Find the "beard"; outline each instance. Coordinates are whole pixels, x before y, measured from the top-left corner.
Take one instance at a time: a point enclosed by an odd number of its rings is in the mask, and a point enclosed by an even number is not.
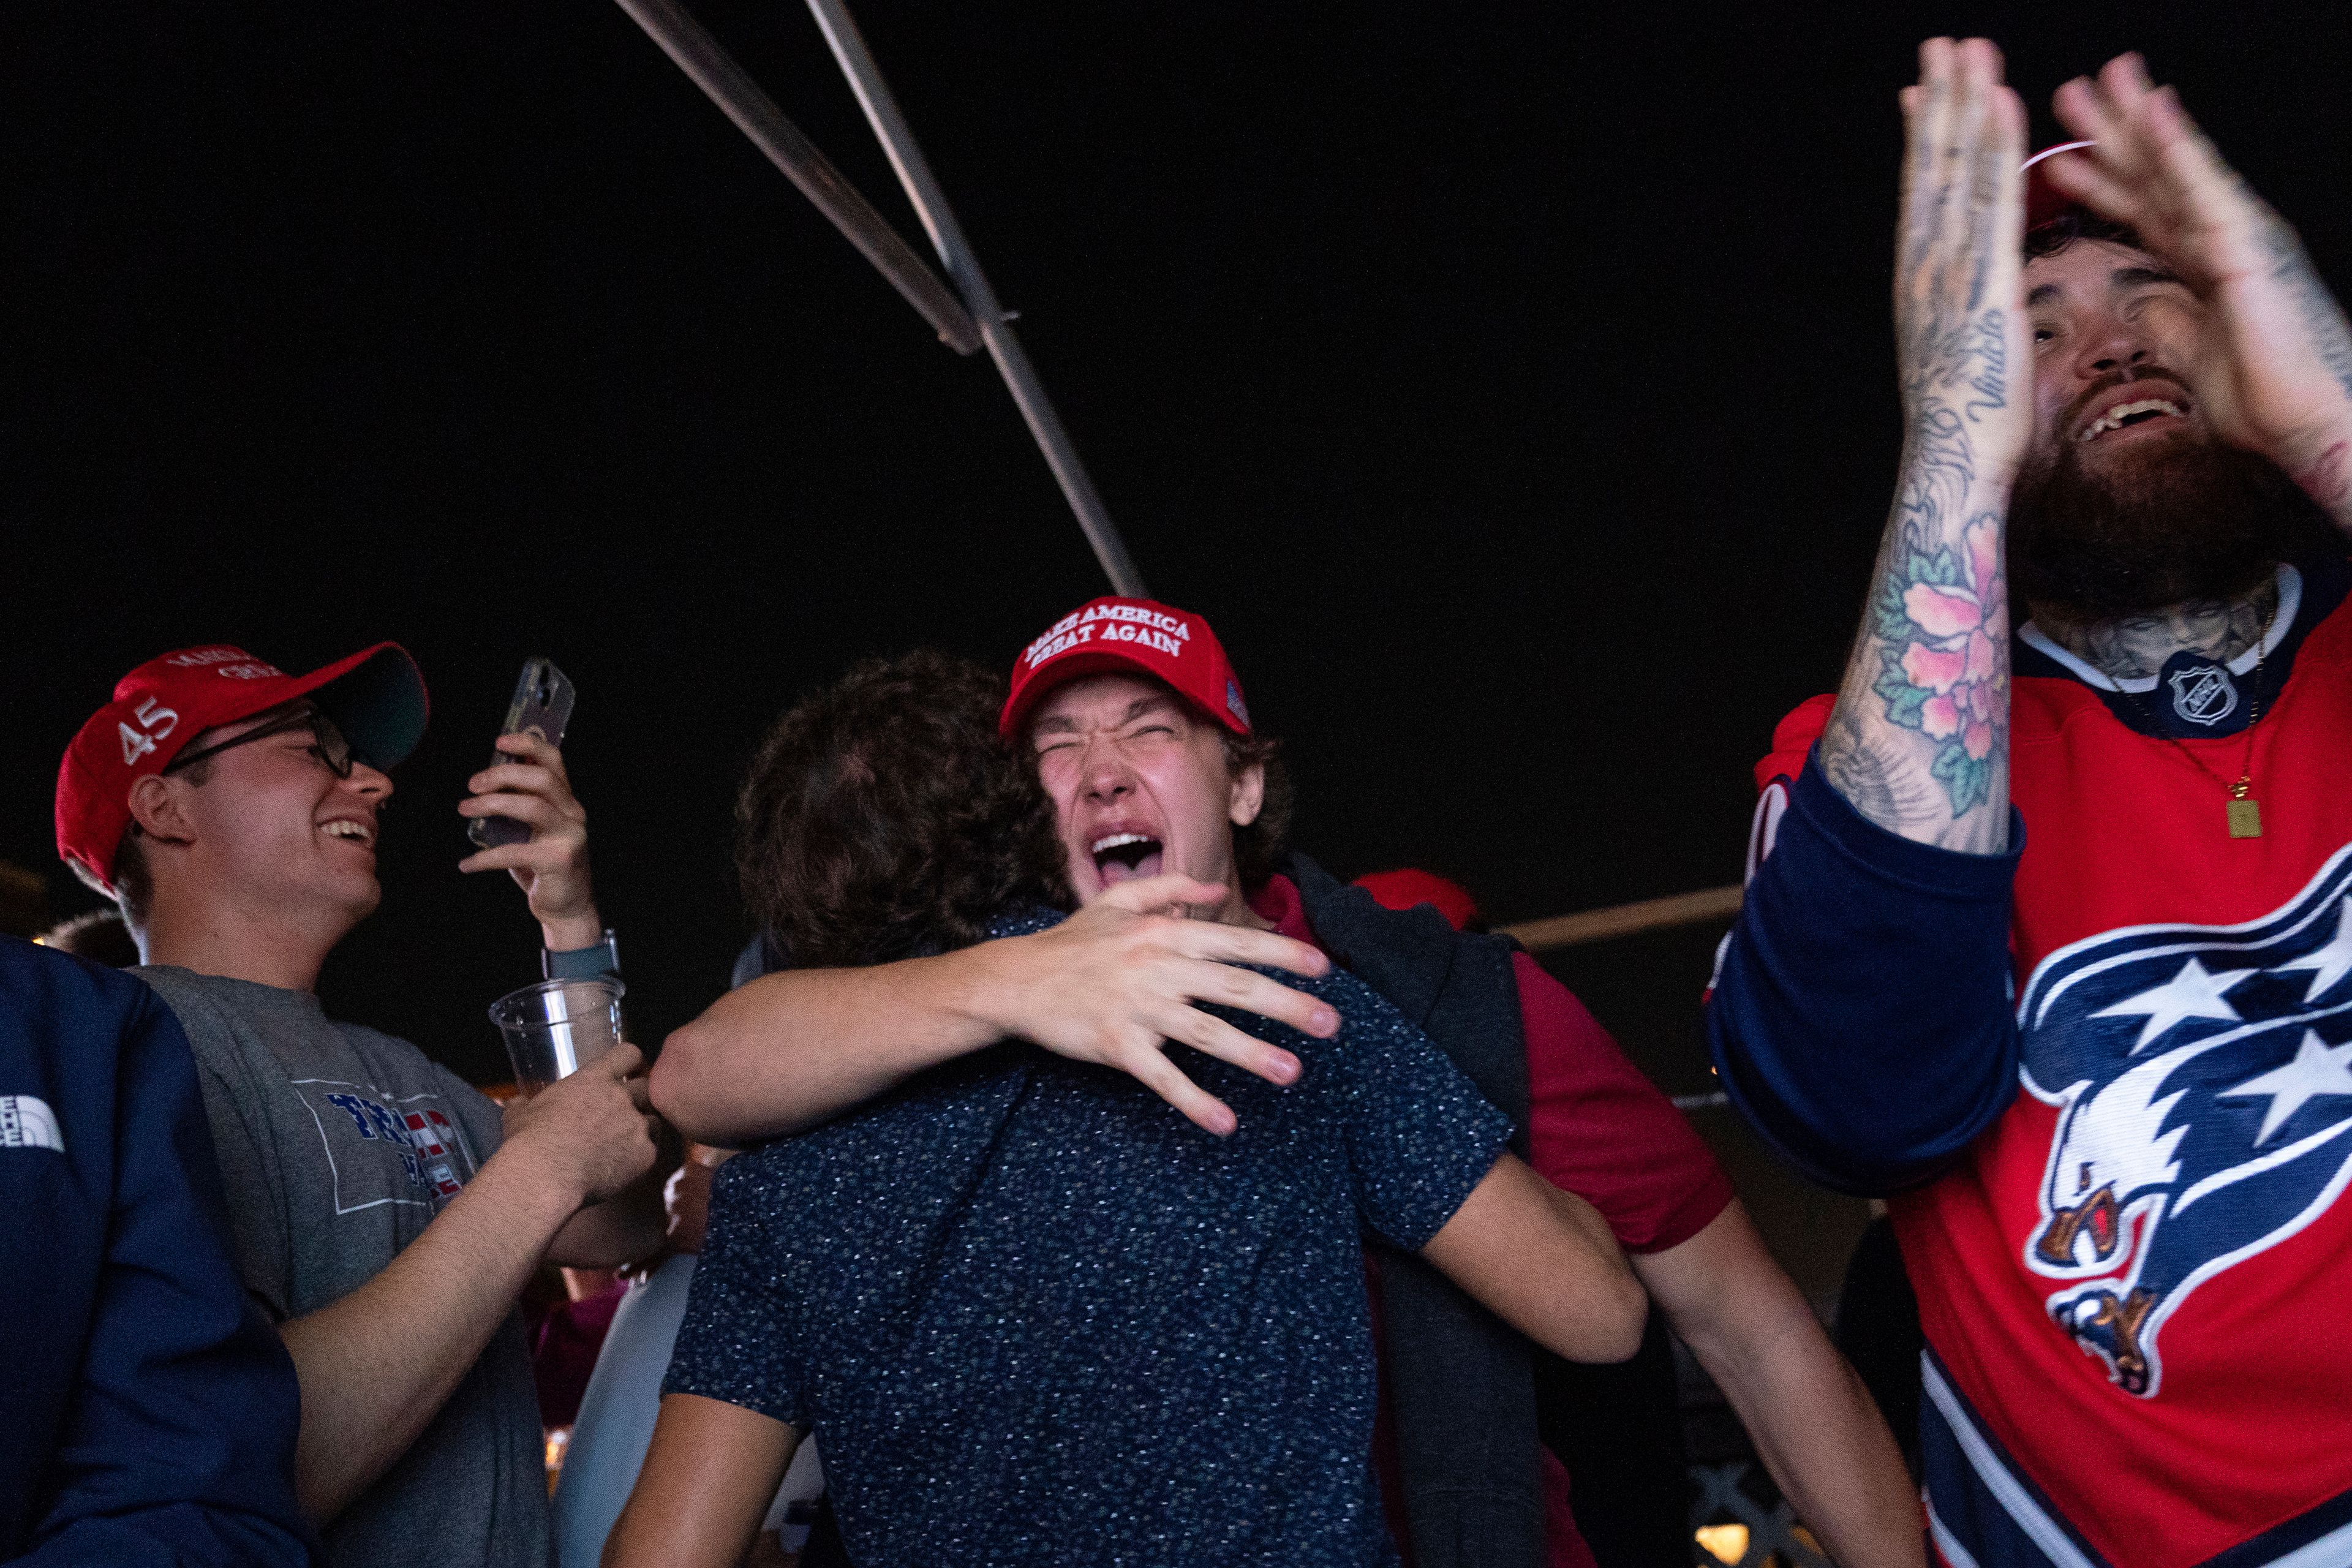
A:
[[[2185,428],[2161,442],[2148,442],[2101,474],[2089,469],[2081,443],[2060,437],[2050,451],[2029,457],[2013,487],[2009,521],[2009,564],[2013,592],[2027,602],[2045,604],[2073,618],[2093,621],[2149,614],[2188,602],[2231,598],[2255,588],[2278,563],[2325,547],[2334,531],[2324,512],[2272,461]]]

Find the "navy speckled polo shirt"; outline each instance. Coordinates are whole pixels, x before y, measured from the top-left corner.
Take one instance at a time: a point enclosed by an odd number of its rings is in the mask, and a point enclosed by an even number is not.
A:
[[[1358,1568],[1394,1563],[1370,1463],[1376,1387],[1360,1239],[1365,1231],[1417,1249],[1448,1220],[1504,1151],[1511,1128],[1426,1037],[1358,978],[1338,970],[1321,980],[1282,979],[1334,1005],[1342,1032],[1321,1042],[1251,1015],[1221,1015],[1301,1057],[1303,1079],[1286,1090],[1190,1051],[1181,1065],[1240,1117],[1232,1138],[1205,1134],[1127,1075],[1008,1042],[924,1075],[850,1116],[730,1161],[717,1174],[708,1237],[666,1386],[752,1409],[818,1434],[845,1542],[860,1568],[1104,1568],[1143,1564]],[[998,935],[1045,929],[1057,915],[1000,921]]]

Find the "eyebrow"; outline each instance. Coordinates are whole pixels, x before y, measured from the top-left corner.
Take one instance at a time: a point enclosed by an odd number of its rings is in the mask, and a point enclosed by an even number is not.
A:
[[[2186,287],[2184,280],[2175,274],[2161,268],[2139,266],[2128,266],[2116,268],[2110,275],[2107,285],[2110,293],[2154,285],[2171,284]],[[2063,298],[2064,290],[2061,284],[2053,282],[2040,285],[2029,292],[2025,302],[2030,310]]]
[[[1173,701],[1165,695],[1155,693],[1137,699],[1129,705],[1114,727],[1123,726],[1150,711],[1165,710],[1173,710]],[[1075,721],[1066,716],[1041,717],[1034,726],[1033,733],[1076,733],[1079,727]]]

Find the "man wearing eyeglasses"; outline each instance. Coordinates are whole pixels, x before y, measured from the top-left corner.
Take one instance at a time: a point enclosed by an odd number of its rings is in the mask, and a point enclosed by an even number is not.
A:
[[[296,1488],[333,1564],[398,1560],[428,1547],[438,1566],[546,1562],[550,1543],[541,1430],[516,1296],[541,1259],[590,1268],[629,1262],[659,1243],[659,1208],[645,1178],[655,1160],[637,1052],[626,1045],[506,1113],[404,1040],[327,1018],[312,991],[325,957],[381,900],[375,857],[381,811],[425,724],[426,693],[413,660],[384,643],[299,678],[226,646],[183,649],[139,666],[77,735],[59,771],[59,852],[83,879],[118,900],[147,961],[137,973],[164,999],[188,1035],[229,1201],[239,1275],[282,1336],[301,1384]],[[587,881],[584,823],[554,747],[521,737],[501,742],[512,759],[477,775],[467,815],[505,815],[533,826],[532,842],[469,857],[467,869],[509,869],[523,886],[551,951],[586,948],[601,931]]]

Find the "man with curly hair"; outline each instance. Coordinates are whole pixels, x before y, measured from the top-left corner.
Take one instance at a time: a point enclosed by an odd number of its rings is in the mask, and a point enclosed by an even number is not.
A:
[[[1286,1089],[1212,1059],[1194,1070],[1249,1115],[1222,1138],[1174,1117],[1132,1076],[1011,1039],[916,1074],[861,1109],[728,1163],[716,1179],[709,1231],[646,1469],[605,1550],[608,1563],[731,1564],[741,1558],[802,1434],[818,1433],[849,1555],[864,1564],[1394,1563],[1370,1462],[1376,1386],[1358,1237],[1366,1229],[1429,1261],[1522,1331],[1570,1358],[1619,1360],[1639,1342],[1642,1297],[1599,1215],[1504,1152],[1512,1129],[1427,1037],[1354,977],[1338,970],[1298,984],[1329,1019],[1321,1037],[1252,1021],[1307,1070]],[[1056,814],[1032,765],[996,733],[1002,688],[979,668],[924,654],[860,668],[782,720],[744,791],[741,862],[748,893],[801,962],[818,966],[903,956],[902,976],[986,937],[1016,943],[1050,938],[1068,895]],[[1171,737],[1220,769],[1218,742]]]

